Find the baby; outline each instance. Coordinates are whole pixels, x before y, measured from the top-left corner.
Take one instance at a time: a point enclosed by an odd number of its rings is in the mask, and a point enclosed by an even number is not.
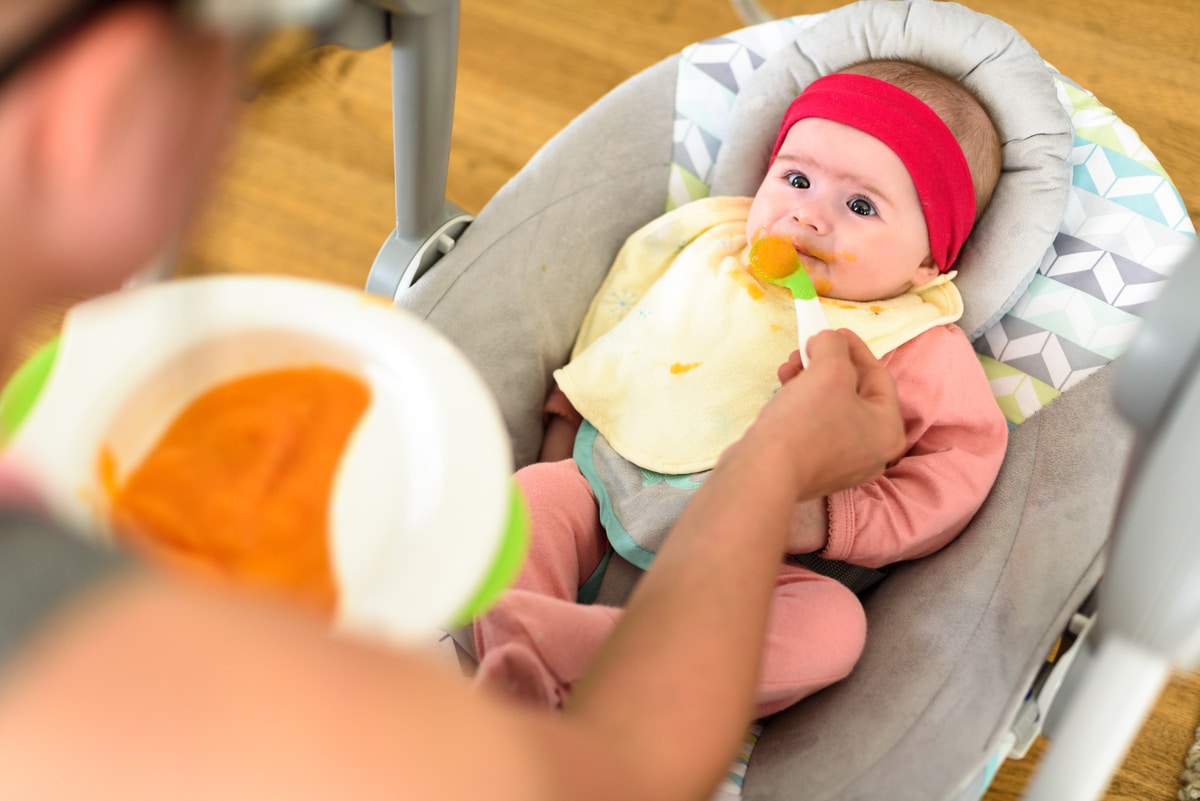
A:
[[[875,60],[815,80],[793,101],[784,115],[765,178],[753,198],[715,197],[682,206],[642,228],[627,240],[587,314],[569,364],[554,374],[558,384],[548,400],[543,460],[516,473],[532,509],[533,538],[530,556],[512,591],[475,624],[479,682],[550,707],[560,706],[621,614],[620,609],[576,602],[606,565],[611,549],[644,570],[688,498],[784,379],[799,369],[795,315],[788,291],[756,279],[746,267],[751,243],[764,234],[790,241],[815,284],[831,327],[853,329],[887,366],[897,385],[906,425],[907,451],[878,480],[797,506],[787,550],[873,569],[934,553],[958,535],[978,509],[996,477],[1007,443],[1007,427],[971,345],[955,323],[963,311],[951,269],[1000,175],[1000,140],[985,110],[966,88],[938,73],[908,62]],[[769,715],[846,676],[861,654],[867,630],[861,601],[844,584],[783,558],[773,599],[756,698],[756,715]]]

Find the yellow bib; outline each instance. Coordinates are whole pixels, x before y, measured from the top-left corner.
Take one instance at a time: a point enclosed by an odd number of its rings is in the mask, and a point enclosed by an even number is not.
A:
[[[749,272],[745,226],[751,198],[715,197],[689,203],[644,226],[626,241],[588,311],[569,363],[553,375],[575,407],[623,457],[647,469],[668,474],[685,474],[711,468],[723,450],[742,435],[779,385],[775,371],[798,346],[794,307],[788,290],[758,282]],[[962,312],[961,296],[950,281],[950,274],[890,300],[864,303],[821,298],[830,326],[854,330],[878,357],[934,326],[957,321]]]

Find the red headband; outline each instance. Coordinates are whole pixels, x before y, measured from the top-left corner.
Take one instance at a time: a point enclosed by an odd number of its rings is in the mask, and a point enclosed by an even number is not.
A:
[[[857,74],[836,73],[822,77],[810,83],[786,110],[771,157],[773,161],[791,127],[802,118],[817,117],[849,125],[882,141],[901,159],[915,184],[927,225],[932,257],[943,273],[951,268],[973,226],[976,208],[974,188],[966,158],[950,129],[930,107],[910,93],[882,80]]]

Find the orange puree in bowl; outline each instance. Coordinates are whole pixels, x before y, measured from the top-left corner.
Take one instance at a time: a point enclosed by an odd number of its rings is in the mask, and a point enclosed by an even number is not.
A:
[[[101,454],[101,467],[111,494],[113,524],[120,537],[166,561],[291,598],[331,616],[337,597],[329,553],[327,522],[333,478],[346,442],[369,402],[370,390],[361,379],[333,369],[310,367],[258,373],[217,386],[190,404],[123,483],[117,484],[111,452]]]

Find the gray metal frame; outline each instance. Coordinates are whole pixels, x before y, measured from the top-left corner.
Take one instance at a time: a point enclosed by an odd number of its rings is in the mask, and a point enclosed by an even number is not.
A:
[[[459,0],[360,0],[331,39],[334,43],[361,49],[391,42],[396,227],[380,248],[366,280],[366,290],[393,300],[450,250],[474,218],[445,199],[456,87],[459,21]]]

